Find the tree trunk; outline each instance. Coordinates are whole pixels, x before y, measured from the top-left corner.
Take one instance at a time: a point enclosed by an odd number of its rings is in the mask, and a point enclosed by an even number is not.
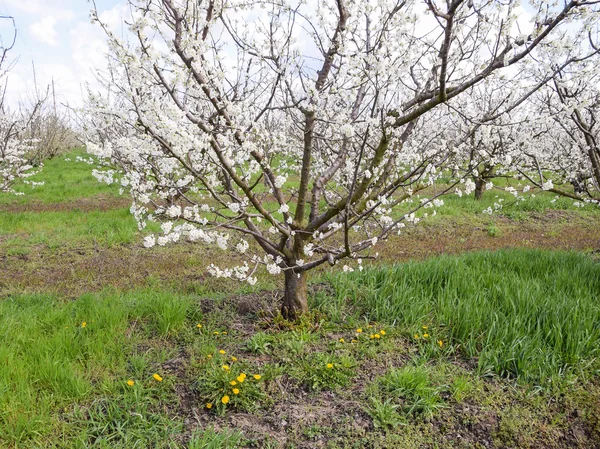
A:
[[[475,190],[474,195],[476,200],[481,200],[483,194],[485,182],[486,181],[482,178],[479,177],[475,178]]]
[[[301,315],[308,312],[307,293],[307,276],[305,272],[298,274],[294,273],[291,271],[285,271],[285,286],[284,295],[282,301],[281,312],[283,317],[289,320],[295,320]]]
[[[570,180],[571,184],[573,185],[574,191],[577,195],[580,195],[584,193],[584,185],[583,178],[580,173],[578,175]]]

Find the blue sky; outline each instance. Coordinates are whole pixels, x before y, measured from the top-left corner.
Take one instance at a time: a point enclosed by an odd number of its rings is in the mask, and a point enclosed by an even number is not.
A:
[[[75,106],[81,103],[81,84],[93,80],[92,71],[94,67],[101,67],[103,62],[104,40],[102,30],[96,25],[92,25],[89,18],[92,4],[86,0],[0,0],[0,15],[14,17],[17,29],[17,41],[10,55],[13,59],[18,57],[16,64],[9,74],[8,87],[8,102],[14,105],[21,99],[25,99],[34,92],[32,61],[34,62],[37,84],[42,90],[54,80],[57,97],[57,101]],[[123,0],[96,0],[102,19],[112,26],[118,27],[125,9]],[[0,20],[0,34],[5,45],[12,40],[13,28],[10,20]]]

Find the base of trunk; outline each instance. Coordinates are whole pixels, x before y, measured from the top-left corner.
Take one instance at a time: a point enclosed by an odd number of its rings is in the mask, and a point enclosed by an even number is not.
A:
[[[290,320],[295,320],[301,315],[308,312],[307,293],[307,277],[305,273],[297,274],[290,271],[285,271],[285,286],[284,295],[282,299],[281,313],[284,318]]]

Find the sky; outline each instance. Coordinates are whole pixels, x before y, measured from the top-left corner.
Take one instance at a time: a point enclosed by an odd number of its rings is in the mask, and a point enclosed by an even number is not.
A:
[[[34,96],[35,89],[33,65],[35,68],[35,77],[39,90],[43,91],[54,81],[57,103],[73,106],[81,105],[82,97],[82,85],[87,82],[93,82],[93,67],[103,67],[105,46],[103,32],[97,24],[92,24],[90,20],[90,11],[93,5],[87,0],[0,0],[0,16],[13,16],[17,30],[17,37],[15,45],[8,58],[13,60],[18,58],[8,77],[7,102],[13,106]],[[96,0],[101,19],[117,29],[126,11],[123,0]],[[5,47],[13,40],[13,26],[10,20],[0,19],[0,36]]]

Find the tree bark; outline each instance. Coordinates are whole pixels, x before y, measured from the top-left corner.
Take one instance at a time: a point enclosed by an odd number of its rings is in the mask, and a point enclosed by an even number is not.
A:
[[[285,271],[285,286],[284,295],[282,301],[281,312],[283,317],[289,320],[295,320],[301,315],[308,312],[307,293],[307,275],[305,272],[298,274],[291,271]]]
[[[481,200],[483,194],[485,182],[486,181],[482,178],[479,177],[475,178],[475,189],[474,196],[476,200]]]

